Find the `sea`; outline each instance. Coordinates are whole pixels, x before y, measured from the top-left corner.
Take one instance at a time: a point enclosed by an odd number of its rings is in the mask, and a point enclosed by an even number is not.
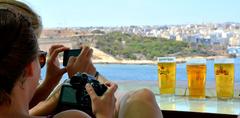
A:
[[[95,64],[96,69],[109,80],[117,81],[120,80],[135,80],[139,81],[143,80],[156,81],[158,78],[157,73],[158,75],[157,69],[157,65],[149,64],[150,65],[134,64]],[[176,80],[186,80],[187,82],[186,64],[187,63],[177,63],[176,70]],[[207,63],[207,76],[206,80],[209,81],[214,81],[214,60],[208,60]],[[239,82],[240,80],[240,58],[234,58],[235,76],[235,82]],[[46,73],[46,65],[41,71],[41,76],[44,80],[44,77]],[[66,75],[65,73],[61,80],[62,81],[68,79],[67,73]]]

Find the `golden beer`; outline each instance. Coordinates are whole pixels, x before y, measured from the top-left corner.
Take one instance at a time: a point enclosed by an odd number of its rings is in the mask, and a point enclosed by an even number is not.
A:
[[[198,98],[202,99],[205,98],[205,91],[206,75],[206,59],[205,61],[203,60],[194,60],[193,62],[195,63],[188,63],[187,66],[187,74],[188,82],[189,94],[190,98]]]
[[[158,82],[160,93],[161,94],[175,94],[176,78],[176,65],[175,58],[173,57],[160,57],[158,60]]]
[[[216,83],[216,87],[217,97],[220,99],[228,99],[233,97],[234,95],[234,67],[233,60],[228,59],[227,61],[226,59],[221,62],[220,61],[222,60],[216,60],[214,66],[214,70]]]

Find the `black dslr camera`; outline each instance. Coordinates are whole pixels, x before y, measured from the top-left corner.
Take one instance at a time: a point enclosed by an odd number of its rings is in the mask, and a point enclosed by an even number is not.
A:
[[[85,88],[85,84],[90,83],[94,89],[94,90],[98,96],[102,96],[107,89],[107,88],[104,84],[100,84],[99,81],[95,80],[95,77],[92,76],[84,73],[77,73],[69,80],[65,81],[63,85],[62,85],[59,102],[57,108],[57,112],[60,112],[66,110],[73,109],[77,109],[83,111],[93,117],[95,117],[93,113],[92,112],[91,100]]]

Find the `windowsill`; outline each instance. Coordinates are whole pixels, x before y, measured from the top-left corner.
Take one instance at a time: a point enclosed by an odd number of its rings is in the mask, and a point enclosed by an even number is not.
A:
[[[119,91],[127,91],[134,90],[142,88],[147,88],[153,91],[155,94],[157,102],[161,110],[166,111],[187,112],[191,112],[215,114],[237,115],[239,115],[240,113],[240,99],[239,95],[240,89],[235,87],[234,98],[230,100],[225,101],[223,100],[218,100],[216,97],[216,93],[215,86],[210,86],[208,85],[213,85],[213,83],[206,83],[206,98],[202,100],[194,99],[189,99],[187,85],[179,86],[177,84],[176,93],[174,96],[159,95],[159,89],[157,83],[158,82],[150,81],[135,81],[131,80],[127,81],[123,80],[121,81],[115,81],[119,86]],[[236,87],[236,82],[235,85]]]
[[[240,99],[233,99],[225,101],[216,99],[217,98],[206,98],[202,100],[194,99],[189,99],[188,96],[170,96],[156,95],[156,99],[158,104],[162,110],[180,111],[191,112],[213,113],[218,114],[219,114],[238,115],[240,112]]]

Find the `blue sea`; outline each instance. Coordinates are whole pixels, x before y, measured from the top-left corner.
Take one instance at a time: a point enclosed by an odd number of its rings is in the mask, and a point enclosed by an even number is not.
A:
[[[156,81],[157,79],[157,65],[144,65],[126,64],[95,64],[96,67],[99,72],[110,80],[139,80],[137,81],[144,80],[151,80]],[[186,67],[186,63],[178,63],[176,69],[177,72],[176,77],[177,80],[186,80],[187,82]],[[214,81],[214,61],[212,60],[208,60],[207,63],[207,81]],[[239,77],[240,69],[240,58],[236,58],[234,61],[235,67],[235,81],[240,81],[240,75]],[[45,76],[46,66],[42,69],[42,70],[41,76],[44,77]],[[62,81],[68,78],[67,74],[65,74],[62,79]]]

